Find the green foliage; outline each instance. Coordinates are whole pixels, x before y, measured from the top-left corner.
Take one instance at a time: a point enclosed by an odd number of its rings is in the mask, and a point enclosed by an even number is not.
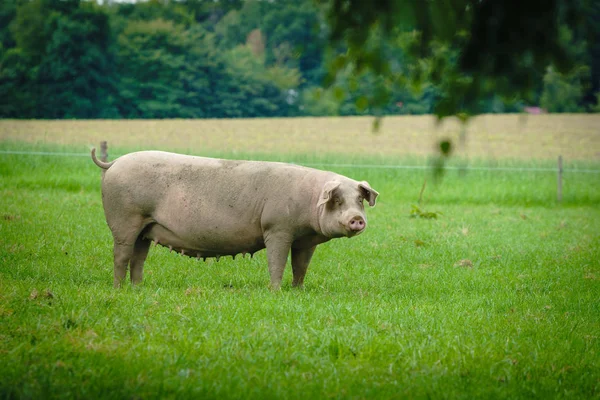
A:
[[[4,48],[10,48],[15,46],[14,38],[10,30],[9,25],[14,19],[16,15],[17,3],[18,0],[7,0],[0,2],[0,54],[2,54]]]
[[[326,32],[322,28],[324,22],[313,2],[309,1],[300,1],[298,2],[274,2],[274,7],[262,19],[261,28],[264,32],[268,40],[267,53],[267,64],[285,65],[289,68],[296,68],[301,72],[308,85],[321,85],[321,81],[324,75],[323,62],[324,52],[326,45]]]
[[[179,2],[155,0],[147,0],[129,4],[123,4],[116,7],[116,14],[129,21],[142,21],[165,20],[178,25],[191,26],[194,22],[194,15],[188,12],[187,3]]]
[[[302,79],[300,71],[275,65],[275,66],[268,68],[265,72],[265,78],[272,83],[281,90],[293,90],[297,89],[300,84]]]
[[[332,89],[326,90],[320,88],[312,87],[303,90],[301,96],[302,110],[305,115],[318,116],[322,116],[339,115],[339,102],[335,97]]]
[[[523,2],[517,1],[446,0],[433,2],[407,2],[400,0],[373,3],[354,0],[247,1],[157,0],[130,2],[67,0],[8,0],[0,2],[0,117],[23,118],[187,118],[316,115],[382,115],[435,113],[441,117],[461,112],[467,115],[483,112],[518,112],[526,105],[554,102],[550,93],[567,94],[569,105],[550,105],[551,110],[591,110],[600,87],[600,1],[571,2],[560,0]],[[245,46],[260,46],[248,54],[243,54]],[[560,75],[544,73],[550,64]],[[312,96],[324,85],[324,97]]]
[[[293,99],[288,100],[287,96],[298,84],[300,79],[297,72],[280,67],[266,68],[263,56],[254,55],[252,48],[244,45],[232,49],[224,54],[225,78],[221,81],[217,99],[221,102],[221,108],[219,116],[229,117],[285,116],[294,114],[295,104]]]
[[[19,48],[11,48],[4,53],[0,64],[0,114],[4,117],[31,117],[36,115],[36,106],[37,100],[35,96],[36,84],[35,86],[36,70],[31,68],[30,58]]]
[[[183,117],[187,118],[204,117],[210,115],[204,108],[204,103],[212,94],[210,80],[213,74],[219,67],[214,57],[215,51],[211,37],[198,26],[189,30],[172,22],[158,19],[149,21],[130,21],[118,38],[119,48],[118,61],[121,83],[119,87],[121,100],[119,106],[121,115],[130,118],[166,118]]]
[[[595,98],[596,96],[596,103],[593,107],[592,105],[592,111],[596,113],[600,113],[600,92],[597,92]]]
[[[32,0],[17,7],[15,18],[10,26],[17,46],[7,51],[0,61],[0,93],[5,94],[0,101],[1,114],[8,117],[51,118],[73,118],[112,117],[117,115],[114,105],[114,76],[111,68],[110,29],[108,16],[97,4],[89,2],[81,3],[74,1],[57,2],[41,0]]]
[[[266,5],[262,2],[256,1],[246,1],[240,10],[232,10],[216,23],[214,28],[216,33],[219,46],[226,49],[230,49],[246,42],[248,36],[251,31],[255,29],[260,29],[261,25],[261,17],[265,11],[263,7]]]
[[[567,76],[557,72],[553,67],[548,67],[547,71],[544,77],[544,86],[540,101],[540,106],[550,112],[563,112],[572,113],[585,111],[580,104],[583,96],[583,90],[580,76],[586,72],[588,68],[582,67],[579,71],[575,71]]]
[[[46,20],[50,13],[57,13],[49,7],[47,3],[41,0],[37,0],[23,3],[16,8],[15,17],[9,26],[13,37],[18,49],[35,63],[39,63],[43,57],[45,51],[45,47],[49,39],[49,33],[46,28],[47,25]]]
[[[586,96],[585,101],[593,107],[598,105],[599,103],[596,96],[600,91],[600,1],[595,0],[590,2],[590,5],[587,11],[587,25],[591,28],[587,37],[588,57],[586,64],[590,66],[591,71],[590,78],[590,84],[586,91]]]
[[[82,3],[78,9],[74,10],[70,18],[56,13],[47,22],[52,33],[46,45],[45,54],[38,71],[38,85],[43,89],[38,108],[40,115],[53,118],[73,118],[114,117],[118,115],[115,107],[114,78],[111,71],[110,34],[109,22],[106,14],[92,3]]]

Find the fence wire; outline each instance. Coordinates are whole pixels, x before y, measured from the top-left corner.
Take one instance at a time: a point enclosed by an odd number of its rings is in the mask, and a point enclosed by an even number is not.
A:
[[[396,169],[419,170],[425,170],[434,168],[433,166],[419,165],[397,165],[375,164],[346,164],[328,163],[313,162],[311,163],[295,163],[295,164],[307,166],[315,166],[337,168],[354,168],[377,169]],[[469,171],[498,171],[521,172],[557,172],[559,168],[537,167],[490,167],[468,166],[444,166],[444,169],[450,170]],[[90,153],[68,153],[33,151],[24,151],[0,150],[0,154],[9,155],[47,156],[80,157],[90,157]],[[600,174],[600,170],[596,169],[563,168],[563,172],[576,173]]]

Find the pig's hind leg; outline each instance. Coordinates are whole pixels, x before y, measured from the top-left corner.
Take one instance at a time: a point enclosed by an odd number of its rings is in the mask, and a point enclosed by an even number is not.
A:
[[[119,288],[122,282],[125,278],[127,273],[127,268],[129,264],[131,258],[133,254],[133,245],[128,243],[118,242],[115,237],[114,248],[114,287]]]
[[[143,218],[139,217],[135,217],[116,225],[109,224],[114,237],[114,287],[119,288],[127,273],[127,268],[131,263],[131,278],[133,283],[137,283],[141,280],[143,263],[146,257],[148,251],[149,243],[145,243],[145,240],[139,236],[146,224]]]
[[[134,245],[133,254],[130,261],[130,276],[132,284],[138,284],[142,282],[143,278],[143,266],[149,251],[150,245],[150,240],[144,239],[142,234],[140,234],[137,239]]]

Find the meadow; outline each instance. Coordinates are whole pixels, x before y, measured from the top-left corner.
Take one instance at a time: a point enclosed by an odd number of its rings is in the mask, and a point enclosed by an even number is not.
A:
[[[0,398],[135,398],[246,398],[250,399],[363,398],[600,398],[600,172],[600,147],[599,116],[527,116],[488,116],[474,121],[466,131],[451,122],[438,127],[430,117],[385,118],[380,133],[372,133],[369,118],[318,118],[277,120],[145,121],[0,121]],[[171,253],[165,248],[152,248],[146,264],[144,284],[115,290],[112,286],[112,239],[102,211],[99,170],[84,153],[101,140],[108,140],[111,156],[142,149],[159,148],[191,154],[294,162],[331,170],[369,183],[381,193],[376,207],[367,210],[368,230],[356,238],[334,240],[318,247],[302,289],[291,288],[291,267],[287,267],[281,292],[270,292],[265,252],[244,258],[199,261]],[[460,146],[442,176],[436,177],[430,169],[396,167],[430,165],[436,140],[451,136]],[[563,202],[556,201],[556,156],[565,156]],[[72,153],[61,156],[38,153]]]

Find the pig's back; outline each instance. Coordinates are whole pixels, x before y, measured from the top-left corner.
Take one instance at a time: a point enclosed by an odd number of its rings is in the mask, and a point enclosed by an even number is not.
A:
[[[231,160],[177,154],[159,151],[144,151],[127,154],[119,158],[107,172],[107,178],[116,177],[129,180],[153,178],[157,184],[170,184],[182,181],[190,182],[197,180],[203,180],[210,184],[214,181],[222,183],[226,182],[231,185],[248,185],[247,179],[281,179],[300,178],[308,173],[321,172],[313,169],[296,165],[278,162]]]

